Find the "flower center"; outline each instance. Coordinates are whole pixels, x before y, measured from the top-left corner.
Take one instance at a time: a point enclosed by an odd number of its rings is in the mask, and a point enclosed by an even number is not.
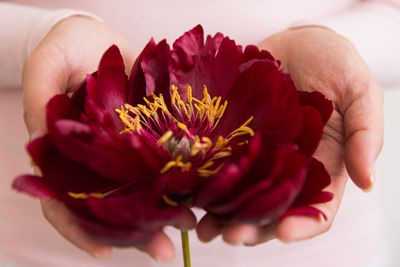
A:
[[[252,121],[253,117],[251,117],[238,128],[226,136],[218,136],[215,143],[208,137],[218,124],[227,107],[227,100],[222,105],[220,97],[211,97],[204,85],[202,101],[193,97],[191,85],[187,87],[186,100],[183,101],[177,87],[172,85],[171,103],[172,111],[168,108],[161,93],[159,96],[153,95],[144,99],[146,105],[139,104],[134,107],[128,104],[124,104],[121,108],[115,110],[126,128],[119,133],[136,133],[151,138],[159,145],[164,147],[171,154],[171,160],[160,171],[160,173],[166,173],[172,168],[177,167],[184,171],[189,171],[194,165],[201,176],[208,176],[214,174],[221,168],[223,164],[220,159],[230,157],[232,148],[229,144],[233,138],[240,136],[253,136],[255,132],[247,125]],[[249,140],[245,139],[240,145],[247,144]]]
[[[202,100],[197,99],[192,96],[192,89],[189,85],[187,89],[186,102],[182,100],[177,87],[172,85],[171,105],[174,110],[171,112],[165,102],[162,93],[158,96],[154,95],[148,98],[144,98],[146,105],[139,104],[135,107],[125,104],[116,110],[125,127],[120,134],[135,133],[152,138],[159,146],[163,146],[171,155],[171,159],[160,171],[161,175],[177,167],[182,171],[189,171],[193,168],[202,176],[209,176],[218,172],[222,167],[225,159],[232,155],[232,138],[243,137],[235,144],[242,145],[248,144],[248,139],[254,135],[253,131],[248,125],[253,120],[252,116],[239,127],[231,132],[226,137],[219,136],[214,143],[208,136],[216,127],[227,107],[227,100],[221,105],[221,97],[211,97],[208,93],[206,85],[204,87]],[[68,192],[69,196],[76,199],[85,199],[89,197],[101,198],[106,197],[124,188],[131,186],[135,181],[106,189],[101,192],[83,193]],[[164,201],[170,205],[175,206],[176,202],[163,195]]]

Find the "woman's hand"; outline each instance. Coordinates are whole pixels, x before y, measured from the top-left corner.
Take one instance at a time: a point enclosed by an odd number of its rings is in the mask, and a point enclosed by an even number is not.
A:
[[[372,189],[374,177],[374,163],[382,148],[383,142],[383,94],[374,76],[353,45],[345,38],[326,28],[315,26],[309,26],[290,29],[267,38],[260,44],[260,48],[269,50],[273,56],[282,62],[283,69],[290,74],[295,83],[298,90],[313,91],[320,91],[334,103],[334,111],[326,127],[320,144],[315,155],[324,164],[331,176],[332,182],[326,190],[334,193],[334,199],[327,203],[315,205],[326,214],[328,220],[304,216],[294,216],[288,217],[276,224],[261,228],[249,225],[221,226],[217,222],[207,215],[200,221],[197,230],[199,238],[204,241],[209,241],[220,234],[226,242],[233,244],[255,245],[276,237],[282,241],[289,242],[311,238],[327,231],[330,227],[339,207],[346,183],[349,176],[357,186],[363,190],[367,191]]]
[[[57,23],[28,58],[24,66],[23,73],[24,118],[31,139],[46,134],[45,107],[50,98],[57,94],[68,93],[75,89],[85,79],[86,75],[95,71],[102,55],[112,44],[116,44],[121,50],[126,66],[126,71],[130,70],[135,59],[133,49],[129,42],[114,32],[103,23],[87,17],[75,16],[63,20]],[[111,256],[111,247],[97,242],[89,235],[80,228],[76,221],[74,214],[67,209],[64,204],[52,199],[41,199],[43,213],[47,219],[60,234],[79,248],[96,257],[103,258]],[[163,261],[170,261],[174,254],[174,248],[170,239],[161,231],[152,241],[139,249],[147,253],[154,258]],[[187,222],[182,222],[182,226],[193,227],[193,218],[189,218]]]

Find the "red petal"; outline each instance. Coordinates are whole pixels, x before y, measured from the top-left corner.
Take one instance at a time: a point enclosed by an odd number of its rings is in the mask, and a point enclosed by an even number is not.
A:
[[[210,181],[202,188],[195,193],[194,202],[196,206],[203,207],[208,207],[216,202],[231,196],[232,192],[234,192],[238,185],[240,181],[242,172],[237,165],[232,163],[228,166],[224,168]]]
[[[56,198],[56,194],[52,191],[44,181],[44,178],[31,175],[24,175],[16,178],[11,186],[16,190],[27,193],[32,196],[34,197],[43,198]]]
[[[169,75],[168,68],[170,57],[170,50],[169,46],[166,42],[166,40],[164,40],[155,45],[154,41],[149,43],[146,47],[142,54],[141,66],[144,73],[146,84],[146,95],[149,96],[154,93],[156,95],[163,94],[166,103],[169,103],[170,101]]]
[[[197,27],[186,33],[174,42],[171,58],[170,71],[171,83],[177,85],[182,95],[184,101],[186,98],[186,89],[188,85],[192,86],[193,92],[193,97],[203,99],[203,86],[206,85],[211,96],[219,96],[224,97],[231,87],[239,72],[239,67],[241,52],[236,45],[234,41],[226,37],[224,39],[222,34],[217,34],[213,37],[208,36],[204,45],[203,29],[198,25]]]
[[[290,146],[281,147],[273,159],[269,158],[260,158],[255,167],[255,171],[251,171],[245,174],[242,178],[242,182],[237,186],[235,191],[232,191],[230,197],[220,199],[217,203],[204,208],[215,216],[224,219],[231,218],[236,222],[249,222],[256,223],[260,222],[264,223],[275,218],[284,212],[293,202],[294,198],[298,195],[305,178],[305,171],[307,159]],[[260,168],[263,162],[269,168]],[[209,192],[212,194],[218,194],[218,192]],[[263,179],[258,178],[263,176]]]
[[[80,116],[81,110],[76,109],[74,105],[72,105],[71,100],[71,98],[66,95],[62,94],[61,95],[57,95],[50,99],[46,106],[47,124],[48,128],[51,128],[55,121],[59,120],[60,119],[70,119],[78,121],[80,121],[81,117]]]
[[[319,196],[318,202],[322,200],[330,200],[328,195],[320,195],[322,190],[329,185],[331,181],[330,176],[327,172],[323,164],[319,161],[314,158],[310,162],[308,166],[307,176],[305,182],[301,191],[299,195],[296,200],[295,205],[302,205],[314,203],[317,203],[315,197]]]
[[[88,233],[91,234],[92,238],[103,244],[120,247],[126,247],[139,246],[148,243],[160,229],[158,229],[151,231],[144,231],[141,229],[134,229],[130,228],[126,229],[117,228],[113,228],[106,224],[102,224],[101,222],[78,217],[78,222],[83,229]]]
[[[330,192],[326,191],[321,191],[323,192],[318,193],[314,198],[310,200],[309,204],[316,204],[328,202],[332,200],[334,196],[334,194]]]
[[[104,54],[100,62],[95,85],[93,79],[88,79],[87,93],[87,97],[93,100],[98,105],[111,115],[117,128],[122,128],[122,123],[114,109],[119,108],[126,102],[127,78],[124,65],[123,60],[118,48],[116,46],[112,46]]]
[[[297,139],[297,142],[299,146],[300,151],[306,155],[311,156],[315,151],[321,139],[322,135],[323,128],[324,126],[321,117],[319,113],[315,108],[308,106],[303,106],[301,111],[303,115],[303,123],[302,128],[300,134]]]
[[[62,193],[66,195],[66,192],[92,192],[106,188],[114,184],[112,181],[105,179],[97,174],[87,167],[76,162],[62,155],[51,142],[49,136],[45,136],[34,140],[27,147],[28,151],[36,165],[39,167],[43,175],[43,180],[39,180],[45,186],[58,193]]]
[[[148,180],[159,175],[159,170],[165,165],[168,160],[168,154],[153,142],[145,137],[134,134],[121,135],[116,133],[109,135],[105,133],[100,134],[95,132],[88,126],[74,121],[66,120],[59,120],[55,125],[55,130],[51,136],[53,142],[62,153],[72,159],[89,167],[101,175],[110,179],[118,181],[132,181],[130,180],[144,181]]]
[[[146,97],[146,82],[145,80],[143,71],[140,65],[143,51],[137,58],[132,68],[129,79],[127,93],[127,102],[134,106],[138,104],[143,102],[143,98]],[[146,46],[145,49],[143,50],[146,50]]]
[[[296,89],[293,83],[287,75],[279,71],[273,61],[256,61],[249,68],[239,75],[233,87],[229,92],[226,98],[228,102],[227,109],[218,126],[212,134],[214,136],[225,135],[239,126],[252,116],[254,116],[254,120],[248,125],[253,129],[259,131],[264,135],[266,134],[274,136],[284,135],[284,139],[294,140],[293,131],[282,132],[279,127],[287,127],[287,121],[296,116],[299,108]],[[264,136],[263,137],[268,143],[268,138]]]
[[[243,55],[241,62],[246,62],[255,59],[260,59],[275,60],[274,58],[268,51],[264,50],[259,50],[257,46],[253,45],[249,45],[245,47]]]
[[[181,171],[181,169],[173,169],[168,172],[169,179],[166,185],[165,192],[167,195],[172,194],[179,194],[181,195],[192,194],[194,190],[198,187],[200,182],[204,179],[198,176],[197,170],[192,168],[190,171],[186,172]]]
[[[239,211],[234,215],[233,220],[240,222],[248,222],[255,223],[259,225],[265,225],[270,223],[287,210],[292,204],[302,187],[305,177],[305,169],[307,160],[300,154],[292,154],[287,156],[283,168],[275,180],[275,184],[266,190],[253,195]]]
[[[326,221],[327,219],[327,218],[325,214],[321,211],[318,209],[311,206],[301,206],[299,207],[291,208],[284,213],[279,219],[282,219],[289,216],[297,216],[295,215],[306,216],[319,217],[321,214]]]
[[[333,103],[329,100],[322,94],[320,92],[316,92],[316,91],[312,92],[300,91],[299,94],[299,100],[301,105],[307,105],[312,106],[318,110],[319,111],[322,118],[323,124],[325,125],[329,119],[333,111]]]
[[[88,207],[95,217],[114,228],[137,229],[141,229],[146,231],[150,231],[167,225],[174,225],[186,214],[181,206],[174,207],[170,206],[163,201],[161,197],[163,193],[164,184],[168,178],[167,176],[163,176],[152,184],[138,190],[135,192],[128,192],[125,196],[102,198],[88,198],[87,201]]]
[[[113,67],[117,68],[125,72],[125,68],[122,56],[119,49],[116,45],[111,45],[106,51],[103,55],[100,61],[99,66],[98,68],[99,72],[103,72],[104,68]]]

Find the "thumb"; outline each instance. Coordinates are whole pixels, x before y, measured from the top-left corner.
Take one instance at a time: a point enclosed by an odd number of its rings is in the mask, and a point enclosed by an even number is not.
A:
[[[342,113],[344,116],[344,121],[346,141],[345,146],[345,162],[347,170],[354,183],[363,190],[368,191],[372,189],[375,177],[375,161],[382,149],[383,143],[383,94],[381,89],[377,82],[371,73],[354,79],[350,89],[351,93],[347,96],[345,102],[349,102]],[[367,76],[369,79],[365,82]]]
[[[32,139],[47,133],[46,120],[46,104],[56,94],[64,93],[67,89],[69,73],[68,72],[68,67],[61,53],[58,53],[50,48],[46,49],[39,47],[29,56],[24,65],[22,76],[23,98],[24,120],[31,140]]]

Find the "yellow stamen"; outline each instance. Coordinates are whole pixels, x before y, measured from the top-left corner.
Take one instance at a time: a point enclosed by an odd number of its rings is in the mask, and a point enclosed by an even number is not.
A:
[[[187,126],[185,124],[178,122],[177,125],[179,128],[185,131],[187,130]]]
[[[68,192],[68,195],[73,198],[78,199],[87,199],[89,196],[97,198],[101,198],[105,197],[105,194],[99,193],[88,193],[90,194],[82,193],[78,193]]]
[[[149,107],[150,107],[152,103],[145,97],[143,97],[144,100]]]
[[[247,140],[244,141],[237,144],[240,145],[245,145],[249,143],[249,141]]]
[[[243,124],[241,125],[243,126],[247,126],[254,118],[254,116],[252,116]]]
[[[221,149],[227,145],[229,141],[229,140],[222,137],[223,136],[218,136],[217,142],[216,143],[216,147],[217,149]]]
[[[229,151],[222,151],[217,153],[209,160],[214,160],[226,157],[229,157],[232,153]]]
[[[172,84],[172,89],[173,93],[172,94],[171,101],[172,105],[175,105],[176,98],[178,93],[177,91],[177,87],[173,85]]]
[[[145,105],[139,104],[134,107],[126,104],[119,109],[115,109],[126,128],[120,132],[122,134],[131,132],[156,136],[163,132],[156,142],[158,146],[165,145],[170,138],[174,138],[174,134],[171,130],[163,131],[168,124],[173,123],[182,131],[186,133],[185,136],[178,135],[192,141],[188,143],[190,151],[184,151],[186,163],[182,161],[183,156],[180,155],[166,163],[164,167],[160,170],[161,175],[167,172],[172,168],[176,167],[183,171],[190,171],[192,164],[187,157],[196,157],[201,156],[200,160],[207,160],[198,169],[199,174],[205,176],[211,175],[217,172],[222,166],[215,168],[214,160],[231,156],[232,152],[229,143],[234,137],[246,135],[254,136],[254,131],[248,126],[254,117],[251,117],[239,127],[233,131],[227,136],[218,136],[215,144],[210,138],[205,136],[201,137],[192,135],[192,130],[198,130],[199,133],[206,134],[211,132],[216,127],[226,110],[228,102],[225,100],[222,105],[223,98],[216,96],[211,97],[206,86],[203,86],[203,97],[201,100],[193,97],[193,91],[191,86],[187,86],[185,101],[183,101],[177,86],[171,84],[171,102],[172,106],[178,113],[180,117],[174,118],[175,112],[171,112],[166,104],[162,94],[156,95],[152,93],[152,101],[144,98]],[[240,145],[248,143],[248,140],[241,140]],[[81,197],[88,197],[85,195],[74,194],[74,196]],[[173,139],[178,143],[181,141]]]
[[[225,99],[224,105],[220,107],[217,113],[218,119],[220,119],[224,113],[227,105],[227,101]]]
[[[162,194],[162,198],[164,201],[165,202],[169,205],[174,207],[178,206],[178,203],[174,201],[169,198],[167,197],[169,196],[163,195]]]
[[[199,170],[203,169],[207,169],[207,168],[212,166],[214,163],[214,161],[207,161],[206,163],[199,168]]]
[[[204,136],[201,140],[205,143],[206,143],[206,145],[208,148],[212,146],[213,143],[209,137]]]
[[[209,100],[209,96],[206,85],[204,85],[203,89],[203,93],[204,97],[203,100],[204,102]]]
[[[205,169],[199,169],[198,172],[201,176],[209,176],[215,174],[221,169],[224,164],[222,163],[220,166],[213,170]]]
[[[192,97],[192,90],[191,86],[188,86],[187,89],[187,99],[188,103],[192,103],[193,98]]]
[[[189,162],[185,162],[187,163],[182,162],[182,155],[178,155],[176,159],[168,162],[160,171],[161,174],[163,174],[170,170],[171,168],[176,167],[180,167],[182,171],[189,171],[191,167],[191,163]]]
[[[254,136],[254,132],[251,128],[247,126],[253,119],[255,117],[251,116],[247,121],[234,131],[232,133],[230,138],[228,139],[230,140],[234,137],[249,134],[250,136]]]
[[[152,116],[151,115],[151,112],[153,112],[146,107],[142,105],[138,105],[138,108],[139,106],[141,112],[143,113],[148,117]]]
[[[221,100],[221,97],[218,97],[218,98],[215,104],[213,111],[213,112],[216,116]]]
[[[250,128],[246,126],[242,126],[236,130],[234,134],[232,134],[232,137],[248,134],[251,136],[254,136],[254,131]]]
[[[172,137],[173,133],[171,130],[169,130],[163,134],[157,141],[157,145],[159,145],[159,146],[163,144],[167,141]]]
[[[173,167],[177,166],[177,162],[175,161],[169,161],[160,171],[161,174],[163,174],[167,172],[167,171]]]

